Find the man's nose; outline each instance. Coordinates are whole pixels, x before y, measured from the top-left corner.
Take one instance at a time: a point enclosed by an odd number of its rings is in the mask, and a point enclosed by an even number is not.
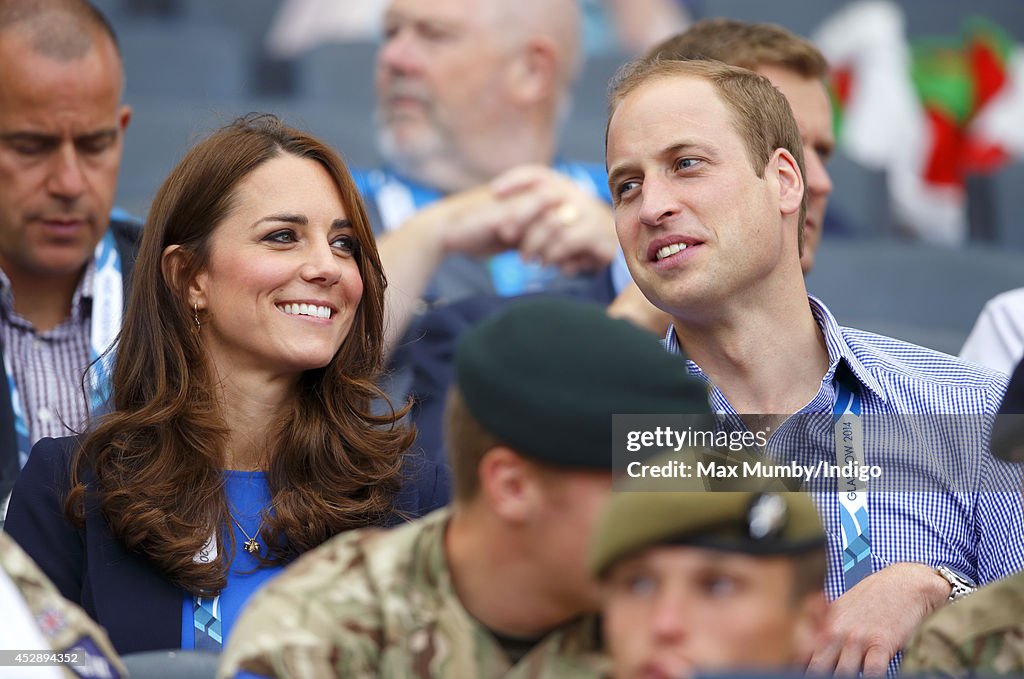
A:
[[[405,73],[416,72],[422,64],[422,50],[411,27],[402,27],[395,30],[385,38],[378,55],[378,66],[384,70]]]
[[[72,144],[68,143],[61,145],[53,154],[50,160],[51,165],[47,184],[47,188],[51,195],[67,201],[73,201],[83,194],[86,188],[86,179],[81,156]]]

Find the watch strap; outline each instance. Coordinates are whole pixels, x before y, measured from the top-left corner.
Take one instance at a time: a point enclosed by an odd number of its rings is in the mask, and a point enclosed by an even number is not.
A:
[[[947,566],[941,565],[936,568],[936,573],[945,579],[950,584],[951,588],[950,594],[948,598],[949,601],[954,601],[964,597],[974,592],[978,588],[972,581]]]

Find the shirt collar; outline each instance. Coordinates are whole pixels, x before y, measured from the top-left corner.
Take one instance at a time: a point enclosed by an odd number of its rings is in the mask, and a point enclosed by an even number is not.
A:
[[[72,300],[70,319],[77,322],[87,320],[91,312],[96,266],[95,255],[89,259],[84,272],[74,292]],[[0,268],[0,309],[9,320],[14,314],[14,305],[13,292],[10,281],[5,272]]]
[[[886,401],[885,392],[877,380],[860,361],[846,340],[838,323],[827,307],[819,300],[813,296],[808,295],[812,312],[824,336],[829,357],[829,368],[825,376],[825,381],[834,381],[840,369],[840,362],[844,364],[850,374],[882,401]]]
[[[883,389],[877,380],[860,361],[844,337],[841,328],[832,314],[822,302],[813,296],[808,295],[811,311],[823,334],[829,358],[829,367],[822,382],[833,382],[842,362],[857,380],[883,402],[887,400]],[[663,343],[668,352],[679,355],[683,353],[674,330],[674,325],[670,325]],[[690,373],[708,381],[707,377],[693,361],[689,360],[687,362]]]

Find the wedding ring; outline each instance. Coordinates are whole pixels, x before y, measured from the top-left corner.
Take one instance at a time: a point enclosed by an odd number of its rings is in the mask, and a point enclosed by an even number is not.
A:
[[[580,210],[574,203],[568,202],[563,203],[555,210],[554,215],[559,222],[564,226],[568,226],[576,222],[580,215]]]

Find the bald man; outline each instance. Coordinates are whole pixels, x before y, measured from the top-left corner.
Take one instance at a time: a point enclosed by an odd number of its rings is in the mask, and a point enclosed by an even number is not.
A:
[[[121,102],[124,73],[112,28],[93,6],[80,0],[5,0],[0,3],[0,342],[6,381],[0,392],[0,522],[4,515],[7,495],[34,442],[45,436],[63,436],[84,424],[90,408],[103,403],[106,381],[103,366],[96,367],[87,383],[89,398],[82,397],[82,378],[87,366],[107,349],[119,330],[125,282],[141,228],[131,221],[111,218],[124,133],[132,112]]]
[[[602,167],[556,160],[558,128],[569,108],[569,90],[580,66],[579,13],[576,0],[435,0],[392,0],[384,18],[384,40],[378,56],[376,77],[379,145],[387,167],[356,176],[378,224],[380,253],[389,282],[389,347],[401,337],[417,310],[479,295],[511,296],[541,290],[577,290],[590,288],[593,278],[579,273],[603,271],[618,250]]]

